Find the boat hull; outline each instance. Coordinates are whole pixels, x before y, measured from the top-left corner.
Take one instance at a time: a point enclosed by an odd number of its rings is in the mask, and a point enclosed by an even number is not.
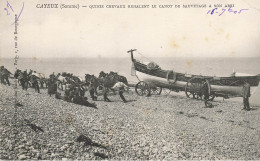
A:
[[[220,77],[207,76],[195,75],[189,75],[181,73],[174,72],[169,70],[155,69],[152,70],[147,68],[147,65],[143,64],[139,62],[133,62],[134,64],[134,70],[148,75],[167,79],[168,77],[168,80],[175,80],[183,82],[187,82],[190,81],[191,77],[194,81],[198,80],[198,82],[201,82],[201,80],[209,80],[211,85],[230,86],[243,86],[245,82],[249,83],[251,87],[252,86],[258,86],[259,82],[259,76],[240,76]]]
[[[167,88],[173,90],[181,91],[185,91],[185,87],[187,83],[188,82],[176,80],[174,83],[171,82],[165,78],[155,76],[151,75],[138,71],[136,71],[136,75],[139,80],[140,81],[144,81],[148,83],[149,85],[153,86],[157,86],[163,88]],[[213,93],[216,95],[224,96],[241,97],[242,95],[243,86],[232,86],[214,85],[210,85],[211,91],[211,93]],[[256,86],[252,86],[251,89],[251,93],[252,95],[257,87]]]
[[[160,68],[157,64],[153,62],[149,62],[148,64],[142,63],[133,58],[133,53],[137,49],[133,49],[128,51],[128,53],[131,53],[132,67],[132,75],[136,75],[139,80],[146,82],[151,86],[155,86],[163,88],[166,88],[177,91],[183,91],[191,93],[199,95],[205,88],[204,87],[206,82],[209,89],[210,93],[215,95],[224,97],[229,96],[237,97],[238,96],[242,96],[242,92],[244,84],[247,83],[250,85],[251,89],[258,86],[259,84],[260,75],[256,75],[254,76],[250,75],[242,76],[238,73],[233,73],[233,75],[226,77],[205,76],[199,75],[188,75],[183,73],[179,73],[171,70],[164,70]],[[253,94],[254,90],[249,91]]]

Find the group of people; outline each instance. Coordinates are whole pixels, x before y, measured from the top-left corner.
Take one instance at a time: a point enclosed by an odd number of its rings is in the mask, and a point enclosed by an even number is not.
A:
[[[45,82],[48,92],[47,92],[49,96],[55,95],[55,98],[64,100],[65,101],[96,108],[96,104],[88,102],[88,98],[84,95],[87,89],[93,101],[96,101],[98,96],[96,90],[97,87],[94,81],[83,81],[77,78],[80,78],[69,73],[64,73],[60,74],[59,72],[56,76],[53,72],[48,78],[42,78],[40,74],[35,71],[31,70],[23,70],[17,69],[14,74],[14,78],[18,80],[18,82],[22,87],[23,90],[27,90],[29,86],[30,87],[34,88],[36,92],[40,93],[40,86],[42,89]],[[105,102],[112,102],[108,97],[109,90],[118,90],[120,97],[125,104],[127,102],[123,94],[124,90],[129,87],[124,83],[119,80],[115,81],[113,87],[109,87],[103,86],[103,97]],[[10,86],[9,78],[12,73],[7,70],[4,66],[0,66],[0,72],[1,84],[7,84]],[[63,96],[58,90],[58,85],[65,85],[65,90]],[[62,76],[66,78],[66,83],[63,82],[58,78]]]
[[[65,90],[64,96],[61,96],[61,93],[57,92],[56,92],[55,96],[57,99],[61,99],[65,101],[70,102],[77,104],[96,108],[97,105],[94,103],[92,103],[88,102],[88,98],[85,95],[85,90],[81,88],[83,87],[77,86],[75,86],[71,85],[70,87]]]
[[[77,104],[96,108],[96,104],[94,102],[92,103],[89,102],[87,97],[85,95],[86,90],[88,90],[90,95],[93,101],[96,101],[98,96],[96,95],[95,94],[96,87],[93,82],[87,82],[73,81],[73,80],[65,82],[65,89],[63,97],[62,94],[58,92],[58,88],[59,76],[62,75],[58,73],[56,76],[54,73],[49,76],[49,80],[47,85],[48,89],[48,93],[50,96],[54,94],[57,99],[61,99],[65,101],[70,102]],[[110,89],[114,90],[118,90],[120,98],[121,98],[124,103],[126,103],[127,102],[123,94],[126,88],[130,88],[124,83],[119,81],[117,81],[112,88],[104,87],[103,88],[103,97],[105,102],[112,102],[108,97],[108,93]],[[69,78],[66,80],[70,80]],[[70,77],[71,79],[71,74]]]
[[[18,80],[21,85],[23,90],[27,90],[28,88],[28,86],[34,87],[36,92],[40,93],[40,89],[39,84],[40,82],[41,86],[43,86],[43,82],[40,78],[38,73],[36,71],[30,70],[29,72],[26,70],[22,71],[22,70],[17,69],[14,75],[14,78]]]

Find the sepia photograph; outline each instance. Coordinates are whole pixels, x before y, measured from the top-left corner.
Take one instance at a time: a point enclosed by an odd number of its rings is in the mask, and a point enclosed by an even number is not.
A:
[[[88,0],[73,0],[59,1],[37,0],[1,0],[0,5],[0,123],[0,160],[167,160],[260,160],[260,41],[260,0],[254,0]]]

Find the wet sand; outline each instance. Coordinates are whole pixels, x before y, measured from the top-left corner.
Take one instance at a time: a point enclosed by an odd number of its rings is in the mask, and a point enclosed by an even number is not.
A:
[[[181,95],[165,95],[146,97],[137,96],[133,91],[124,94],[129,103],[123,103],[118,95],[108,95],[113,102],[104,102],[101,95],[96,102],[98,109],[82,106],[56,99],[47,95],[47,89],[41,89],[41,94],[36,93],[32,88],[27,91],[23,91],[19,86],[18,91],[17,99],[19,103],[17,107],[17,115],[14,115],[15,111],[14,104],[15,94],[13,86],[0,85],[0,89],[0,134],[1,132],[0,148],[1,154],[0,159],[44,159],[48,160],[57,159],[61,160],[74,159],[86,160],[87,159],[133,159],[172,159],[214,159],[255,160],[260,159],[260,111],[259,107],[255,107],[250,111],[241,110],[243,106],[242,102],[222,101],[218,100],[213,103],[213,108],[204,108],[204,103],[201,101],[189,99]],[[77,138],[82,134],[96,144],[85,144],[85,142],[77,142]]]

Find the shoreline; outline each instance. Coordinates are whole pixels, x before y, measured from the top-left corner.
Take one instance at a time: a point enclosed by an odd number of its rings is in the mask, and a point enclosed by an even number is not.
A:
[[[56,99],[47,95],[46,89],[41,89],[41,94],[35,93],[33,89],[29,88],[28,91],[22,91],[21,87],[18,87],[18,101],[21,105],[17,107],[17,116],[16,124],[14,124],[14,90],[12,86],[0,85],[1,111],[0,115],[1,123],[1,159],[41,159],[50,160],[57,159],[62,160],[71,159],[90,160],[95,159],[130,160],[143,159],[141,160],[156,159],[187,159],[203,159],[207,160],[212,159],[216,159],[253,160],[260,159],[260,145],[259,141],[260,135],[260,127],[258,124],[260,117],[260,111],[258,107],[253,107],[252,111],[245,111],[241,110],[243,105],[238,102],[227,101],[221,102],[217,101],[213,102],[213,108],[204,108],[204,102],[177,95],[165,95],[146,97],[137,96],[133,91],[123,93],[129,102],[125,104],[121,100],[119,95],[111,95],[107,96],[114,102],[107,103],[103,101],[103,97],[99,96],[96,102],[98,109],[82,106]],[[86,136],[96,143],[102,146],[86,145],[82,142],[77,142],[77,138],[81,135]],[[38,126],[38,130],[34,131],[32,125]]]

